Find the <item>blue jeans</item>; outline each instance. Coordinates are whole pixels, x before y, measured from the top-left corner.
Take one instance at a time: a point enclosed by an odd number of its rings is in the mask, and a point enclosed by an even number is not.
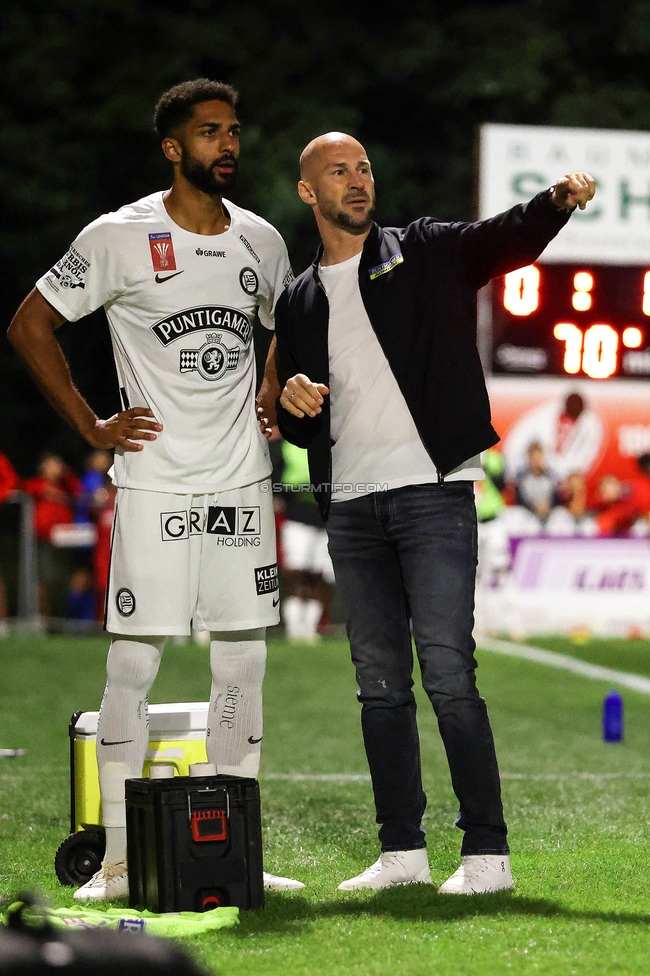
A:
[[[362,706],[362,728],[375,799],[380,842],[384,851],[414,849],[426,846],[421,821],[427,803],[421,780],[420,752],[413,687],[412,631],[425,689],[436,714],[460,811],[456,824],[464,831],[462,854],[508,853],[496,754],[486,706],[476,687],[473,630],[474,589],[477,552],[475,507],[471,482],[407,486],[332,504],[327,525],[330,551],[338,584],[347,608],[347,628]]]

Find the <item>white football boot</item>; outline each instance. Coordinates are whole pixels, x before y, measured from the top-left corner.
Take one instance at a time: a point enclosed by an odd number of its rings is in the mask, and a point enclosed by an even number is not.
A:
[[[432,883],[426,849],[422,848],[414,850],[384,852],[376,862],[359,875],[343,882],[338,886],[338,890],[347,891],[358,890],[367,888],[380,889],[393,886],[417,883],[428,884]]]
[[[304,889],[305,885],[301,882],[297,880],[274,875],[267,872],[263,872],[263,879],[264,889],[268,891],[294,891]]]
[[[511,872],[509,855],[488,855],[481,854],[464,856],[460,866],[454,873],[439,889],[440,894],[459,894],[466,895],[479,894],[514,889],[514,883]]]
[[[128,897],[129,891],[127,865],[124,860],[114,864],[103,862],[100,870],[95,873],[90,880],[76,891],[73,896],[76,900],[100,900],[119,899]]]

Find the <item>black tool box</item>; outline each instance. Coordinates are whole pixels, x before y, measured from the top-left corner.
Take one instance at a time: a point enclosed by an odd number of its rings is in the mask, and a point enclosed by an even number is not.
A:
[[[131,779],[126,782],[127,835],[130,905],[157,912],[202,911],[226,905],[247,909],[258,909],[264,906],[261,821],[259,783],[254,779],[216,775],[201,777],[175,777],[167,779]]]

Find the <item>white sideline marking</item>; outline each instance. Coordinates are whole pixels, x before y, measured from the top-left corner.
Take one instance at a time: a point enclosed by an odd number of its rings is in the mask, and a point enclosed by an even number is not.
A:
[[[530,774],[508,773],[500,773],[500,778],[506,780],[524,780],[559,781],[580,779],[593,781],[617,779],[620,778],[643,779],[650,778],[650,773],[641,772],[637,773],[629,772],[595,773],[582,772],[582,773],[575,772],[567,774]]]
[[[650,773],[619,772],[603,773],[574,772],[565,774],[533,774],[500,772],[500,777],[504,780],[529,781],[561,781],[578,779],[596,781],[622,778],[643,779],[650,778]],[[295,774],[267,773],[262,779],[296,782],[308,781],[315,782],[370,782],[370,775],[366,774]]]
[[[292,774],[268,773],[261,778],[294,782],[306,781],[329,782],[369,782],[371,778],[369,774]]]
[[[476,637],[478,648],[532,661],[549,666],[567,670],[591,679],[604,681],[626,687],[644,694],[650,695],[650,679],[630,673],[591,664],[570,656],[527,645],[486,637]],[[580,773],[576,772],[567,774],[527,774],[500,772],[502,780],[543,781],[559,781],[579,779],[596,781],[623,778],[641,779],[650,778],[650,773]],[[370,782],[369,774],[296,774],[266,773],[262,779],[296,782],[308,781],[317,782]]]
[[[650,679],[639,675],[592,664],[573,657],[533,646],[487,637],[476,637],[477,648],[528,660],[553,667],[564,669],[594,680],[599,680],[629,688],[643,694],[650,695]]]

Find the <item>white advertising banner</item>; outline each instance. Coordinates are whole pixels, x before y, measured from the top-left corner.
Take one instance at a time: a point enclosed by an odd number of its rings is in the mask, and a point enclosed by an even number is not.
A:
[[[602,539],[533,537],[517,540],[511,571],[500,587],[487,587],[477,592],[477,626],[480,631],[491,633],[509,633],[514,635],[568,633],[580,630],[602,635],[625,636],[650,633],[650,538],[620,538]]]
[[[482,219],[494,215],[529,199],[570,171],[587,171],[598,181],[596,197],[584,212],[576,211],[567,225],[544,252],[541,260],[547,262],[583,262],[631,265],[650,263],[650,132],[579,128],[485,124],[480,131],[479,215]]]

